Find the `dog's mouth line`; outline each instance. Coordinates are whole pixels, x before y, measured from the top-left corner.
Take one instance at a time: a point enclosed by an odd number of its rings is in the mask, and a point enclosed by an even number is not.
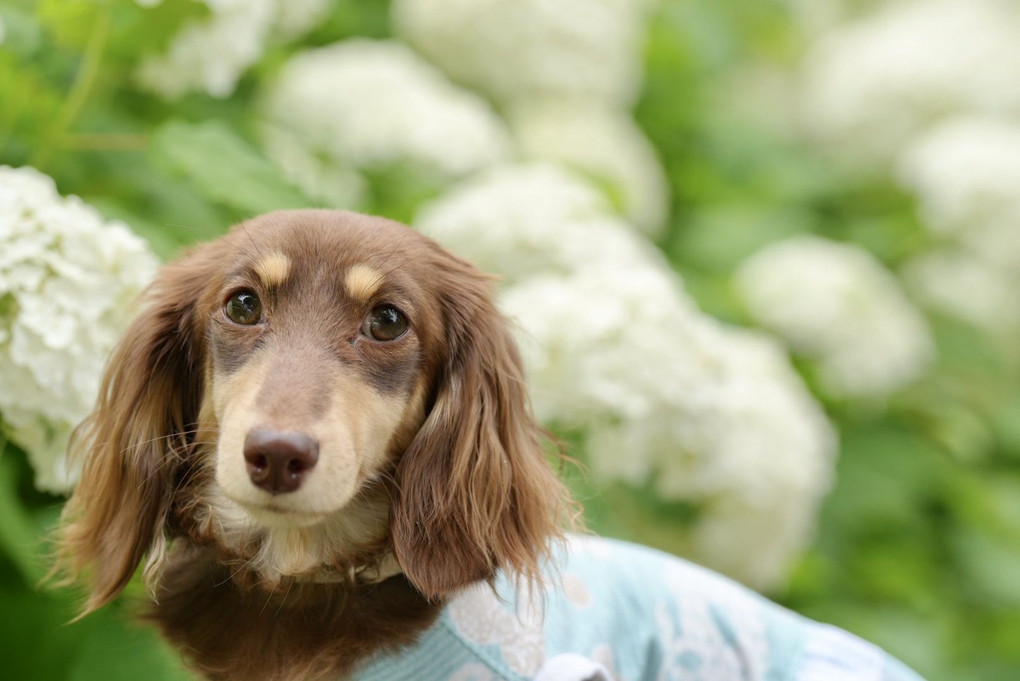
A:
[[[231,499],[245,512],[257,521],[267,521],[271,525],[282,521],[288,524],[305,526],[317,524],[327,519],[334,514],[334,511],[292,508],[272,501],[259,503],[254,503],[250,500]]]
[[[260,510],[265,510],[284,515],[296,515],[319,516],[325,516],[329,513],[321,511],[302,511],[288,508],[274,504],[267,504],[260,507],[256,507]]]

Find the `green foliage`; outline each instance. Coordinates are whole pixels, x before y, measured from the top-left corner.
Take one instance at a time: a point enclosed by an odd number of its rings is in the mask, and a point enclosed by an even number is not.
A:
[[[142,7],[133,0],[42,0],[37,4],[36,17],[40,26],[55,46],[73,52],[85,52],[101,31],[110,33],[103,38],[105,52],[117,62],[134,61],[139,55],[156,52],[165,48],[171,38],[185,22],[209,15],[208,7],[198,2],[163,2],[151,8]],[[118,67],[127,67],[128,63],[119,63]]]
[[[33,584],[43,577],[43,571],[40,566],[38,529],[26,509],[18,502],[17,494],[18,472],[11,456],[0,458],[0,548],[20,574],[24,583]]]
[[[881,405],[826,404],[840,432],[842,446],[835,485],[822,510],[816,542],[797,566],[780,599],[800,612],[843,626],[888,648],[935,681],[1020,678],[1020,359],[1015,342],[984,335],[963,323],[934,317],[939,362],[922,382]],[[171,104],[137,89],[131,73],[144,56],[161,49],[182,25],[209,12],[200,1],[167,0],[150,10],[131,0],[10,0],[0,2],[6,37],[0,48],[0,164],[32,164],[56,179],[62,194],[79,194],[109,217],[124,220],[166,258],[246,217],[273,209],[313,205],[265,156],[256,142],[258,92],[293,51],[356,35],[384,37],[389,31],[387,3],[374,0],[345,0],[299,44],[274,44],[228,100],[192,95]],[[804,40],[777,0],[663,0],[650,26],[645,91],[634,112],[665,166],[673,197],[670,227],[659,242],[705,310],[730,321],[748,321],[730,291],[729,275],[737,263],[764,244],[811,231],[861,245],[893,268],[930,245],[911,200],[886,178],[837,168],[749,103],[740,79],[751,68],[791,69],[801,55]],[[181,663],[148,630],[135,626],[121,602],[72,625],[77,595],[36,585],[47,569],[44,541],[62,501],[33,491],[31,471],[22,453],[8,443],[0,455],[0,652],[6,679],[185,679]],[[685,552],[674,528],[697,519],[697,508],[654,501],[654,494],[620,486],[601,490],[581,474],[571,480],[593,529]],[[442,183],[419,169],[398,166],[370,174],[363,209],[406,220]]]
[[[209,201],[231,209],[241,216],[248,217],[277,209],[307,207],[310,201],[284,180],[279,170],[223,123],[218,121],[194,124],[172,121],[157,129],[152,138],[150,150],[154,163],[161,164],[186,178],[194,191],[202,195]]]

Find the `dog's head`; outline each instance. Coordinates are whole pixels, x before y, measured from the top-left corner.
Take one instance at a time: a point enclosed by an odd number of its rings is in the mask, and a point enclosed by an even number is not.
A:
[[[91,588],[87,611],[103,605],[123,588],[147,553],[149,576],[157,575],[172,542],[213,545],[221,559],[271,585],[285,578],[325,579],[368,564],[381,572],[393,557],[408,580],[429,599],[504,569],[530,579],[564,519],[569,497],[545,461],[540,431],[530,414],[518,355],[503,319],[491,304],[488,278],[410,228],[381,219],[334,211],[288,211],[258,217],[164,268],[147,293],[146,304],[111,357],[96,410],[77,432],[73,447],[84,459],[83,477],[67,506],[59,543],[63,562],[73,576],[88,574]]]

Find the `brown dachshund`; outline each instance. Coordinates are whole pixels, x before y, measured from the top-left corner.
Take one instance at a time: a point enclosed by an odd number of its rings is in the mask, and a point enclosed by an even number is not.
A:
[[[526,582],[537,580],[540,564],[574,516],[570,497],[550,467],[524,389],[520,360],[504,320],[491,303],[489,279],[424,236],[398,223],[344,211],[283,211],[253,219],[165,267],[147,292],[144,305],[110,360],[95,411],[77,431],[71,448],[84,461],[83,477],[66,508],[59,539],[59,564],[70,579],[88,583],[87,613],[107,603],[124,588],[141,562],[156,603],[150,616],[202,674],[215,679],[280,679],[342,677],[367,656],[405,646],[432,623],[449,595],[468,584],[492,579],[498,569]]]

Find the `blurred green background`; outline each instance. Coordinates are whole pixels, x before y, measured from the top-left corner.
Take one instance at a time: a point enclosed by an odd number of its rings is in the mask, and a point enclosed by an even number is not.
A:
[[[769,596],[805,615],[843,627],[883,646],[933,681],[1020,679],[1020,336],[1013,327],[995,331],[928,306],[924,311],[935,345],[934,361],[917,380],[879,399],[834,398],[818,388],[808,361],[794,358],[838,432],[839,454],[833,486],[818,512],[816,537]],[[146,87],[135,74],[144,57],[165,51],[185,25],[215,15],[215,3],[169,0],[154,4],[119,0],[3,0],[0,4],[0,165],[31,165],[54,179],[62,195],[78,194],[108,218],[124,221],[165,260],[192,243],[221,234],[233,223],[269,209],[329,204],[296,181],[264,151],[260,101],[291,54],[355,37],[388,38],[395,32],[387,2],[368,0],[333,1],[299,34],[266,39],[225,92],[188,91],[166,98]],[[790,100],[814,45],[830,32],[884,10],[883,3],[845,3],[841,12],[804,18],[803,3],[762,0],[666,0],[647,4],[642,45],[644,80],[631,112],[657,153],[671,194],[665,228],[652,237],[704,311],[730,323],[753,326],[754,320],[734,290],[733,272],[744,259],[768,244],[806,232],[862,247],[892,272],[941,243],[924,225],[918,199],[885,162],[844,161],[840,151],[803,132]],[[5,440],[0,465],[0,659],[8,679],[186,679],[175,656],[129,619],[130,597],[74,625],[75,594],[36,586],[46,569],[44,536],[58,517],[62,498],[36,490],[27,457]],[[683,528],[693,521],[690,504],[657,499],[647,488],[573,478],[591,529],[688,554]],[[451,178],[394,163],[381,170],[365,168],[354,208],[411,222],[419,205],[444,191]],[[510,108],[500,97],[479,92],[501,116]],[[580,459],[586,456],[577,433],[565,432]],[[132,585],[131,597],[145,597],[141,585]]]

